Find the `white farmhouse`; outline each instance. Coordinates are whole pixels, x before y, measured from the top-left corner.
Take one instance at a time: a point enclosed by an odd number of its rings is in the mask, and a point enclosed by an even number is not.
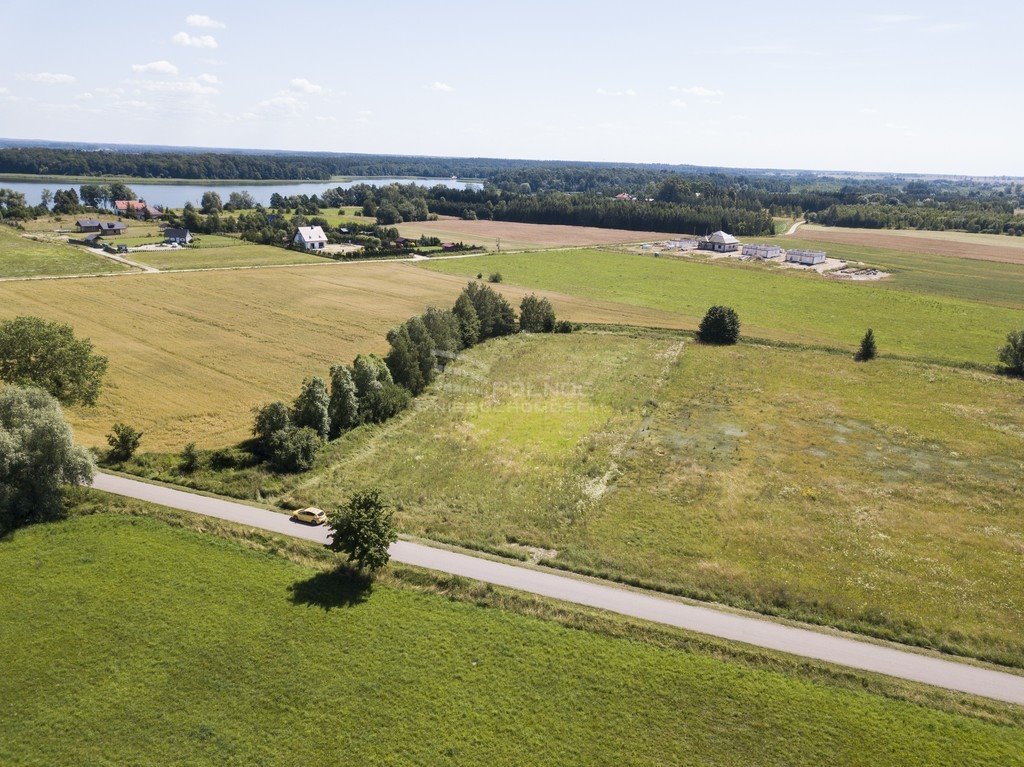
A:
[[[826,259],[826,252],[822,251],[797,249],[788,249],[786,255],[785,261],[810,266],[823,263]]]
[[[720,230],[713,233],[708,237],[700,239],[698,243],[698,249],[711,251],[720,253],[729,252],[733,252],[739,249],[739,241],[733,236]]]
[[[746,244],[742,246],[742,255],[762,259],[770,259],[778,257],[782,254],[782,249],[779,245],[761,244]]]
[[[321,226],[300,226],[293,237],[292,244],[299,246],[307,250],[320,250],[324,248],[327,243],[327,238]]]

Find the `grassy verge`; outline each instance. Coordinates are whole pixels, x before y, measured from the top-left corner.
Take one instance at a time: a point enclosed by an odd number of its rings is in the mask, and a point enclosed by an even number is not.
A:
[[[25,764],[131,763],[230,763],[299,764],[334,759],[393,764],[536,764],[569,763],[666,764],[1010,764],[1024,748],[1024,729],[1019,710],[702,640],[458,581],[401,569],[368,591],[329,570],[322,550],[122,501],[116,514],[102,513],[26,529],[0,542],[6,621],[0,624],[0,644],[10,670],[0,680],[0,759]],[[209,535],[211,524],[225,537]]]

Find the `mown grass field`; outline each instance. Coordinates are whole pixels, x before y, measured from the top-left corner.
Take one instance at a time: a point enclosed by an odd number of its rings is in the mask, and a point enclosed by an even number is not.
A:
[[[853,262],[863,262],[891,273],[892,277],[868,284],[874,288],[904,290],[1024,309],[1024,264],[999,262],[979,259],[968,259],[945,255],[812,239],[812,233],[801,228],[797,237],[776,237],[776,242],[784,247],[800,247],[825,250],[831,256]]]
[[[128,421],[145,432],[143,450],[177,450],[193,439],[202,446],[220,446],[246,438],[251,422],[251,407],[274,399],[294,397],[303,378],[315,374],[327,376],[330,365],[349,361],[359,352],[386,352],[386,331],[430,305],[449,306],[466,283],[464,279],[418,270],[408,263],[342,263],[326,261],[323,266],[169,274],[149,274],[114,280],[72,280],[0,283],[0,319],[27,314],[72,324],[78,334],[92,339],[98,351],[110,358],[110,366],[98,406],[70,412],[78,439],[88,445],[105,445],[104,436],[115,421]],[[551,294],[558,312],[577,321],[673,324],[674,318],[666,313]],[[510,287],[504,290],[517,305],[526,291]],[[205,250],[217,259],[232,248]]]
[[[864,366],[834,354],[746,345],[730,348],[701,347],[671,334],[579,334],[567,337],[517,337],[487,345],[464,356],[409,413],[384,426],[359,429],[331,444],[311,474],[285,481],[281,498],[287,504],[329,506],[366,487],[379,487],[400,508],[398,519],[404,532],[518,554],[530,552],[557,565],[744,607],[1020,666],[1024,665],[1024,581],[1008,577],[1024,563],[1024,387],[1018,379],[884,359]],[[260,485],[249,477],[212,479],[211,490]]]
[[[197,248],[168,249],[132,252],[129,257],[134,261],[147,264],[163,271],[278,265],[315,264],[330,264],[330,259],[274,246],[243,242],[236,238],[204,235],[199,240]]]
[[[102,274],[126,271],[130,268],[82,249],[61,243],[39,242],[22,236],[16,231],[5,226],[0,226],[0,278],[68,275],[77,274]]]
[[[786,671],[732,657],[584,630],[387,583],[360,594],[339,578],[267,552],[275,544],[228,540],[146,518],[98,514],[22,530],[0,542],[0,567],[4,574],[0,646],[6,672],[0,678],[0,762],[19,765],[142,764],[238,764],[299,765],[334,762],[371,764],[874,765],[1010,765],[1022,761],[1024,731],[1015,717],[933,707],[896,695],[874,693],[782,664]]]
[[[753,336],[854,349],[867,327],[874,328],[882,354],[898,354],[920,358],[991,365],[1009,330],[1024,327],[1024,311],[941,295],[879,288],[878,284],[831,281],[814,274],[796,274],[790,271],[731,261],[709,263],[598,250],[567,250],[423,262],[423,268],[466,277],[500,271],[506,283],[671,312],[694,329],[709,305],[726,304],[738,311],[745,333]]]

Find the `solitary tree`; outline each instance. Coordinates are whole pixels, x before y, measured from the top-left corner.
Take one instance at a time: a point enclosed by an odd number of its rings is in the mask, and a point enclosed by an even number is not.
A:
[[[1010,332],[1007,337],[1007,344],[1000,350],[999,359],[1009,372],[1016,375],[1024,376],[1024,330]]]
[[[64,418],[60,405],[54,398],[40,388],[9,386],[0,390],[0,531],[34,520],[55,518],[63,512],[62,489],[67,484],[84,484],[91,481],[94,471],[92,456],[84,449],[74,444],[72,429]]]
[[[721,306],[712,306],[707,312],[699,326],[697,337],[700,342],[705,344],[730,345],[738,342],[740,330],[740,322],[737,314],[732,308]]]
[[[390,557],[389,546],[398,539],[392,512],[382,500],[377,490],[354,494],[346,506],[329,515],[329,526],[332,532],[329,546],[332,550],[346,554],[352,564],[362,571],[372,574],[388,563]]]
[[[330,400],[325,383],[322,378],[316,376],[305,379],[300,392],[293,405],[292,412],[292,421],[296,427],[307,427],[311,429],[324,439],[328,438],[330,431],[330,418],[329,414]]]
[[[201,202],[201,212],[208,215],[214,213],[218,213],[223,210],[223,204],[222,199],[218,193],[214,191],[207,191],[202,195]]]
[[[180,472],[184,474],[192,474],[199,466],[200,460],[200,456],[196,446],[195,442],[190,442],[185,445],[181,455],[181,461],[179,465]]]
[[[78,339],[69,325],[45,321],[39,317],[21,316],[0,324],[0,380],[11,384],[39,386],[66,405],[76,404],[93,405],[98,397],[107,365],[107,358],[93,353],[92,343],[87,339]]]
[[[128,424],[118,422],[114,424],[111,432],[106,437],[110,450],[108,454],[109,460],[113,462],[124,462],[130,460],[139,446],[143,433]]]
[[[869,328],[863,337],[858,351],[855,356],[855,361],[869,361],[873,359],[877,356],[877,348],[873,332],[873,330]]]

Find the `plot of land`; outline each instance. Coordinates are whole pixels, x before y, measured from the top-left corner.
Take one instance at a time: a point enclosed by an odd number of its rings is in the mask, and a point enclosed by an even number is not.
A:
[[[0,278],[15,278],[80,274],[99,274],[128,271],[128,267],[82,249],[59,243],[41,242],[22,236],[17,232],[5,226],[0,226]]]
[[[89,445],[102,445],[113,421],[128,421],[145,432],[145,449],[180,449],[188,440],[217,447],[246,437],[253,406],[272,399],[293,397],[303,377],[315,374],[326,376],[330,365],[351,360],[356,353],[386,351],[385,331],[431,304],[450,306],[466,279],[427,272],[404,263],[326,263],[322,266],[238,271],[140,275],[123,279],[2,283],[0,287],[0,319],[27,313],[72,324],[78,334],[91,338],[100,352],[110,357],[110,369],[98,406],[71,412],[78,439]],[[679,326],[670,313],[551,294],[557,311],[573,320]],[[504,291],[517,305],[526,291],[509,286]],[[214,259],[233,249],[206,250]]]
[[[937,295],[885,288],[885,283],[844,283],[826,280],[818,275],[799,274],[731,261],[708,263],[605,251],[580,249],[420,262],[426,269],[470,276],[500,271],[506,283],[661,310],[676,315],[694,329],[708,307],[720,303],[736,308],[746,333],[759,337],[854,348],[867,327],[874,328],[883,352],[933,359],[993,364],[1009,330],[1024,327],[1024,310]]]
[[[985,721],[978,713],[944,710],[730,657],[586,631],[395,585],[380,585],[362,597],[339,578],[242,545],[149,519],[102,514],[24,529],[0,544],[0,569],[4,574],[0,644],[6,671],[0,678],[0,762],[7,764],[290,764],[529,765],[574,764],[673,765],[819,764],[900,765],[1010,765],[1024,749],[1024,733],[1015,720]]]
[[[899,251],[1018,264],[1024,264],[1024,238],[997,235],[956,232],[905,230],[876,230],[802,225],[793,239],[809,239],[817,241],[885,248]]]
[[[330,263],[329,259],[279,247],[245,242],[235,238],[204,235],[198,239],[198,248],[161,248],[131,252],[128,257],[135,261],[149,265],[161,270],[202,269],[253,266]]]
[[[444,218],[436,221],[403,223],[398,228],[403,237],[417,238],[422,235],[439,238],[444,241],[460,241],[470,245],[479,245],[494,251],[499,238],[502,250],[534,250],[547,248],[632,243],[666,239],[681,236],[676,234],[558,225],[534,224],[480,220],[467,221],[456,218]]]
[[[411,413],[383,427],[357,430],[333,444],[311,476],[301,478],[287,499],[300,504],[331,505],[363,486],[378,486],[399,503],[401,527],[412,534],[512,549],[525,544],[572,568],[679,589],[690,595],[1024,666],[1024,582],[1005,576],[1020,569],[1024,555],[1024,482],[1024,388],[1014,379],[912,363],[878,361],[867,366],[828,353],[749,346],[722,348],[682,345],[677,336],[584,334],[568,337],[520,337],[491,343],[461,358]]]

